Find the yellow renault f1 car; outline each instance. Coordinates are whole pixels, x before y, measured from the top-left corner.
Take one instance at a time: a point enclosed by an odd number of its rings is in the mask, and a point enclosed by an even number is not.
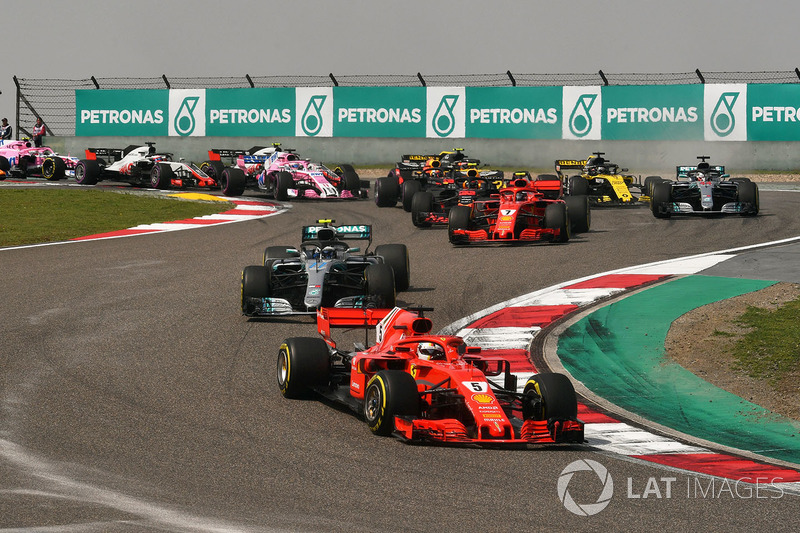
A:
[[[620,169],[618,165],[605,159],[603,152],[594,152],[592,156],[585,160],[572,160],[560,159],[555,161],[555,170],[562,182],[564,188],[569,195],[588,195],[591,205],[636,205],[640,202],[648,200],[646,187],[632,175],[622,174],[628,170],[624,168]],[[577,170],[581,173],[577,175],[568,175],[569,170]]]

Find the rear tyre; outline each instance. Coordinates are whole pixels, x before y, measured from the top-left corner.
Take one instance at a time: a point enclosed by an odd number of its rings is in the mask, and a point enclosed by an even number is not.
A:
[[[173,171],[170,165],[166,163],[157,163],[152,167],[150,177],[150,183],[153,188],[160,189],[170,189],[172,182],[172,180],[175,176]]]
[[[274,194],[276,200],[281,201],[285,201],[289,199],[288,190],[292,188],[294,184],[294,180],[291,174],[285,171],[282,171],[277,174],[276,186]]]
[[[0,156],[0,171],[6,172],[6,173],[10,171],[10,163],[8,159],[4,156]]]
[[[551,174],[538,174],[536,180],[539,181],[560,181],[559,177],[557,175]]]
[[[226,166],[220,161],[206,161],[201,164],[199,168],[210,177],[214,179],[218,183],[220,183],[220,177],[222,173]]]
[[[376,179],[374,187],[374,198],[375,202],[378,207],[393,207],[395,206],[400,195],[400,186],[396,177],[390,176]]]
[[[463,244],[468,242],[468,238],[462,235],[458,235],[454,234],[454,230],[468,230],[471,216],[471,208],[467,206],[455,206],[449,211],[448,228],[448,233],[449,241],[453,244]]]
[[[568,196],[564,197],[566,204],[571,227],[571,232],[574,234],[584,233],[589,231],[591,223],[591,212],[587,195],[580,195],[576,196]]]
[[[556,373],[541,373],[530,377],[525,386],[524,391],[527,401],[523,401],[523,418],[536,420],[563,419],[575,419],[577,415],[577,398],[573,385],[565,375]],[[537,401],[538,397],[542,400]]]
[[[287,398],[302,398],[310,393],[312,387],[327,385],[330,373],[330,353],[327,345],[323,339],[319,338],[293,337],[286,340],[279,350],[277,361],[277,382],[282,395]]]
[[[242,313],[251,317],[256,310],[249,301],[250,298],[265,298],[270,296],[270,269],[262,266],[248,266],[242,271],[241,284],[241,303]]]
[[[748,180],[748,181],[738,183],[738,201],[741,203],[746,203],[751,205],[746,211],[741,211],[741,216],[754,216],[758,214],[759,210],[759,192],[756,184]]]
[[[645,178],[643,183],[642,192],[649,197],[652,197],[653,187],[654,184],[664,181],[663,177],[657,176],[649,176]]]
[[[431,223],[424,220],[425,214],[433,211],[434,198],[432,193],[427,191],[420,191],[415,194],[412,200],[411,205],[412,222],[416,227],[425,228],[430,227]]]
[[[421,183],[417,180],[411,179],[403,182],[401,189],[401,199],[403,207],[406,212],[411,212],[413,198],[417,192],[421,192]]]
[[[396,297],[394,273],[391,267],[385,264],[371,264],[366,267],[364,272],[367,296],[380,308],[394,308],[396,304]]]
[[[387,436],[395,430],[395,416],[405,416],[418,417],[420,413],[420,400],[415,380],[410,374],[399,370],[382,370],[373,376],[369,381],[365,393],[363,409],[363,415],[371,431],[376,435]]]
[[[61,158],[55,157],[49,157],[42,162],[42,174],[45,179],[52,181],[63,179],[66,174],[66,164]]]
[[[573,176],[569,178],[568,187],[568,191],[569,195],[589,195],[589,185],[587,180],[581,176]]]
[[[410,283],[410,271],[409,256],[407,246],[403,244],[387,244],[377,246],[375,250],[375,255],[383,258],[384,263],[388,265],[392,268],[394,275],[395,290],[399,292],[408,290]]]
[[[75,171],[75,179],[78,184],[85,185],[93,185],[97,183],[101,173],[99,164],[94,160],[81,160],[76,164]]]
[[[246,181],[245,174],[241,169],[234,167],[228,167],[221,171],[217,180],[222,192],[227,196],[240,196],[244,193]]]
[[[656,182],[652,184],[651,211],[656,218],[661,218],[666,219],[670,218],[671,213],[668,209],[668,205],[671,201],[672,191],[671,183],[666,181]]]
[[[560,229],[559,234],[554,240],[554,242],[564,243],[569,241],[570,235],[570,226],[566,203],[559,202],[548,205],[545,210],[545,226],[550,229]]]

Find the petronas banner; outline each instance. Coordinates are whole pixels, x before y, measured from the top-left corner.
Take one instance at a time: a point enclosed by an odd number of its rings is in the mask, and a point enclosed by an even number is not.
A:
[[[683,85],[523,87],[333,87],[141,90],[76,90],[76,136],[203,136],[296,137],[445,138],[693,141],[800,141],[800,84],[689,84]]]

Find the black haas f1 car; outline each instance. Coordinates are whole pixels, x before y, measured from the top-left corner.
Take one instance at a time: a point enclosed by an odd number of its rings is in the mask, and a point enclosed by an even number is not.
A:
[[[516,375],[511,373],[508,361],[482,357],[480,347],[467,347],[462,337],[433,335],[431,321],[422,315],[426,308],[381,310],[375,309],[323,309],[317,313],[317,328],[323,338],[287,338],[279,350],[277,362],[277,380],[281,393],[288,398],[301,398],[313,391],[332,401],[342,404],[361,414],[374,434],[386,436],[394,435],[407,442],[427,442],[454,445],[500,446],[584,442],[584,424],[577,417],[577,398],[571,382],[563,374],[545,373],[530,376],[520,393]],[[331,328],[375,328],[375,344],[368,348],[356,344],[354,352],[339,349],[331,336]]]
[[[282,148],[280,143],[274,143],[269,147],[254,147],[248,150],[213,149],[209,151],[209,159],[200,165],[209,175],[219,176],[221,183],[235,183],[240,185],[242,191],[247,187],[271,194],[276,200],[283,201],[296,198],[367,198],[368,181],[360,179],[352,165],[343,164],[332,170],[321,163],[314,163],[298,156],[294,149]],[[222,158],[230,159],[230,167],[223,164]]]
[[[416,193],[423,191],[432,193],[436,204],[436,197],[452,198],[459,186],[463,186],[467,178],[482,178],[483,183],[494,183],[496,188],[502,186],[504,175],[502,171],[480,169],[480,160],[467,158],[461,148],[443,152],[438,155],[427,156],[423,155],[403,155],[403,161],[384,178],[378,178],[375,183],[374,193],[376,205],[380,207],[394,207],[399,199],[405,211],[413,212],[413,199]],[[445,222],[449,205],[441,214]],[[419,206],[424,207],[424,201]]]
[[[645,192],[645,185],[638,182],[634,176],[621,173],[628,172],[626,168],[620,169],[618,165],[603,158],[604,152],[594,152],[592,157],[585,160],[555,160],[555,170],[569,195],[588,195],[591,205],[638,205],[640,199]],[[579,170],[579,175],[567,175],[564,171]]]
[[[759,211],[759,193],[757,185],[747,178],[730,178],[722,165],[711,165],[707,162],[708,156],[697,156],[702,161],[695,166],[678,166],[676,180],[672,181],[660,179],[652,183],[651,208],[653,215],[657,218],[668,218],[674,214],[738,214],[742,216],[756,216]]]
[[[149,187],[161,189],[193,187],[218,188],[217,181],[192,164],[188,164],[183,161],[173,161],[173,155],[169,153],[156,153],[154,142],[148,142],[143,146],[131,145],[124,149],[102,148],[87,148],[86,159],[80,160],[75,167],[75,181],[82,185],[93,185],[100,181],[109,179],[128,182],[134,186]]]
[[[265,249],[262,265],[246,267],[242,272],[241,285],[241,305],[243,315],[260,316],[314,314],[319,307],[395,307],[396,292],[408,290],[410,282],[410,269],[407,247],[402,244],[378,245],[373,253],[368,250],[372,240],[372,227],[368,225],[333,225],[333,220],[317,220],[318,225],[304,226],[302,230],[302,241],[299,248],[288,246],[270,246]],[[368,244],[363,254],[358,254],[360,248],[350,246],[345,240],[367,240]]]
[[[469,205],[460,205],[453,208],[449,215],[448,232],[450,243],[457,245],[488,243],[518,243],[542,241],[560,243],[567,242],[572,234],[590,231],[591,213],[587,195],[563,196],[560,182],[555,175],[543,175],[537,180],[530,179],[530,174],[519,172],[511,183],[488,200],[476,200]]]

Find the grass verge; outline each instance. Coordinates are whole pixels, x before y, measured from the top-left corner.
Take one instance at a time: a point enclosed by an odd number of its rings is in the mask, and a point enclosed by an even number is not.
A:
[[[94,234],[125,229],[142,224],[178,220],[217,213],[232,208],[229,202],[207,202],[185,201],[179,199],[130,194],[92,189],[88,190],[53,189],[49,190],[27,189],[2,189],[0,193],[0,247],[62,241]]]
[[[752,377],[766,381],[776,386],[783,378],[800,369],[800,300],[790,301],[774,310],[770,310],[748,305],[747,311],[739,318],[739,325],[750,330],[734,345],[734,367],[745,371]]]

